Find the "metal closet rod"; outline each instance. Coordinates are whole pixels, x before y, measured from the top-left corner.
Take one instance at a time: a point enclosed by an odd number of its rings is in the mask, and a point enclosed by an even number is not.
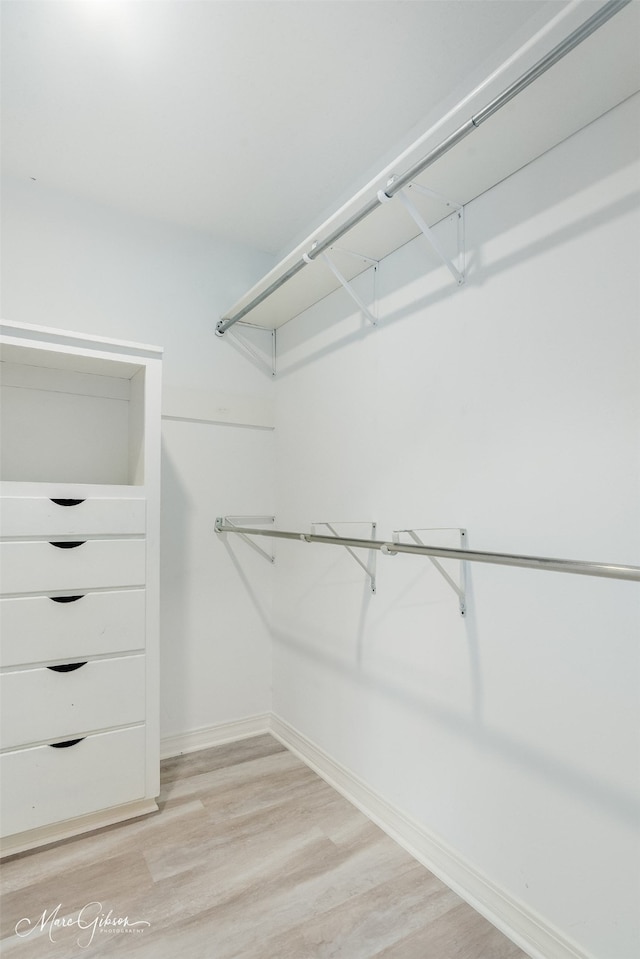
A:
[[[359,211],[322,241],[314,243],[306,255],[309,260],[314,260],[376,209],[385,199],[390,199],[506,104],[627,5],[631,0],[610,0],[606,4],[484,107],[402,175],[394,179]],[[233,325],[240,320],[287,282],[308,264],[304,258],[298,261],[261,293],[233,316],[219,321],[216,327],[216,333],[221,336]]]
[[[219,533],[234,533],[325,544],[364,549],[375,549],[387,554],[403,553],[490,564],[528,568],[640,582],[640,567],[618,564],[603,563],[471,550],[363,539],[270,529],[243,527],[225,523],[225,517],[218,517],[214,528]]]

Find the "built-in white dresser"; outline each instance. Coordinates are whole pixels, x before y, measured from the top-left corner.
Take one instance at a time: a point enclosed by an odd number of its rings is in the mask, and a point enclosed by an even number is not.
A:
[[[0,327],[0,478],[0,821],[3,856],[157,809],[159,786],[159,514],[161,349],[94,338],[62,331],[3,322]]]

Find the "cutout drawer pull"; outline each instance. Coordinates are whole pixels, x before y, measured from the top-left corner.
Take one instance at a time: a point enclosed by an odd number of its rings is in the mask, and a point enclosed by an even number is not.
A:
[[[77,499],[55,498],[51,498],[51,502],[55,504],[60,506],[67,507],[75,506],[79,505],[85,501],[84,499]]]
[[[62,549],[69,549],[78,547],[84,544],[85,541],[50,541],[50,545]]]
[[[78,594],[80,595],[75,595],[55,597],[49,597],[50,600],[57,603],[70,603],[75,602],[83,598],[84,594]]]
[[[62,664],[54,666],[50,666],[46,667],[47,669],[58,672],[71,672],[76,670],[80,668],[85,665],[87,661],[82,661],[84,662]]]
[[[78,743],[83,741],[85,737],[78,738],[57,743],[47,744],[52,748],[67,748],[73,746]]]

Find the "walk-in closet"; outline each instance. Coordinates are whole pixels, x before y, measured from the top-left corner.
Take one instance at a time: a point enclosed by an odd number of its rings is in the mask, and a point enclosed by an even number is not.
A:
[[[3,956],[19,959],[528,959],[638,959],[640,936],[640,0],[2,0],[2,306],[0,338],[0,870]]]

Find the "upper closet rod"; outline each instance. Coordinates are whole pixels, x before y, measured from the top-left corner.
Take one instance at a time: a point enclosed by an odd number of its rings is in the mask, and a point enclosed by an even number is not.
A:
[[[241,527],[225,522],[226,517],[217,517],[215,527],[217,533],[231,532],[246,535],[265,536],[366,549],[375,549],[387,554],[404,553],[439,557],[449,559],[528,568],[610,578],[640,582],[640,567],[618,564],[608,564],[583,561],[500,553],[373,540],[349,538],[317,534],[245,527]]]
[[[628,4],[631,0],[610,0],[606,4],[484,107],[402,175],[394,179],[359,211],[322,241],[314,243],[306,255],[309,260],[314,260],[350,230],[373,212],[382,203],[391,198],[512,99]],[[302,258],[233,316],[221,319],[216,325],[216,334],[221,335],[255,308],[304,268],[308,261]]]

